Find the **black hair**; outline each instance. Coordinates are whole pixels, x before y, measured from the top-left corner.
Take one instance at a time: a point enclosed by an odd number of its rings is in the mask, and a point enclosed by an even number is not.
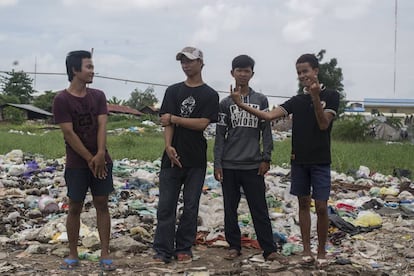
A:
[[[91,59],[91,52],[82,50],[78,50],[76,51],[72,51],[67,54],[66,59],[66,68],[69,82],[70,81],[72,81],[74,76],[73,71],[80,72],[81,70],[82,63],[82,59],[87,58]]]
[[[314,54],[303,54],[297,59],[296,64],[296,65],[300,63],[309,63],[310,65],[313,69],[318,68],[319,68],[319,62],[317,58]]]
[[[238,55],[240,56],[235,57],[232,62],[232,70],[234,70],[236,68],[242,68],[251,67],[252,70],[254,70],[255,61],[249,56],[247,55]]]

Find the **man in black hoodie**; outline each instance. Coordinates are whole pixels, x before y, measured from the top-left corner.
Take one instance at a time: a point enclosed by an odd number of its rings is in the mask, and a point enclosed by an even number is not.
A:
[[[276,252],[276,246],[274,240],[265,197],[265,189],[264,174],[269,170],[273,145],[270,123],[263,120],[239,108],[229,96],[220,101],[219,114],[219,121],[217,125],[214,152],[214,173],[216,180],[221,182],[223,191],[225,215],[225,235],[230,247],[225,259],[236,259],[241,253],[241,233],[239,228],[237,211],[241,196],[240,187],[242,187],[249,206],[259,244],[263,250],[263,255],[266,260],[272,261],[276,260],[284,264],[288,261]],[[252,58],[246,55],[240,55],[233,59],[231,74],[235,80],[235,85],[240,91],[244,102],[253,108],[261,110],[268,110],[268,100],[263,94],[255,92],[248,84],[254,74],[253,70],[255,62]],[[262,142],[263,152],[261,149]]]

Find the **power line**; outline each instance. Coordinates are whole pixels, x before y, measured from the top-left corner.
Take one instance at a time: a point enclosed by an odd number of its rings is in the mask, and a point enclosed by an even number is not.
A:
[[[110,80],[119,81],[126,83],[133,83],[149,85],[154,86],[164,87],[168,87],[170,85],[166,84],[143,81],[128,79],[113,77],[100,75],[96,73],[94,76],[96,78],[106,79]],[[346,99],[347,102],[364,103],[375,103],[379,104],[383,103],[388,104],[392,103],[393,104],[407,104],[407,102],[405,101],[394,101],[390,102],[386,101],[370,100],[352,100]],[[62,76],[66,76],[67,74],[66,73],[52,72],[27,72],[25,71],[23,72],[28,74],[35,75],[41,75]],[[288,99],[292,96],[272,95],[263,93],[266,97],[273,98],[283,98]],[[216,90],[218,93],[229,94],[229,91],[220,90]],[[6,71],[0,70],[0,73],[10,73],[10,71]]]
[[[106,79],[124,82],[125,83],[134,83],[163,87],[167,87],[170,85],[166,84],[158,83],[143,81],[128,79],[113,77],[100,75],[96,73],[94,76],[96,78]],[[59,75],[66,76],[66,73],[50,72],[33,72],[23,71],[28,74],[39,75]],[[267,95],[266,95],[264,95],[268,97],[283,98],[290,98],[290,96]],[[215,90],[219,93],[229,93],[229,91],[219,90]],[[1,71],[0,69],[0,73],[9,73],[9,71]]]

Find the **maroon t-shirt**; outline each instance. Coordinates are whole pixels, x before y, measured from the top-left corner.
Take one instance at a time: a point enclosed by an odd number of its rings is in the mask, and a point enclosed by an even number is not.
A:
[[[73,130],[79,137],[85,147],[94,155],[97,153],[97,149],[98,115],[108,114],[106,99],[105,94],[101,91],[96,89],[88,88],[85,97],[77,97],[69,93],[66,89],[60,92],[55,96],[53,104],[53,111],[54,119],[56,124],[72,122],[73,126]],[[66,168],[88,168],[87,161],[74,151],[67,141],[65,141],[66,147]],[[106,149],[105,159],[108,164],[113,162],[112,161]]]

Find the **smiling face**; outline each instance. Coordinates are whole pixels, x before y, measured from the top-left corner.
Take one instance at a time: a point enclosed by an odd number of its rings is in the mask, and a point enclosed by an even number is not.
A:
[[[82,82],[87,83],[92,83],[94,75],[94,66],[91,58],[83,58],[82,60],[81,69],[79,72],[75,70],[73,70],[74,72],[74,76],[79,80]]]
[[[303,63],[297,63],[296,66],[297,73],[298,77],[298,81],[299,79],[301,85],[305,87],[309,87],[310,84],[310,80],[317,78],[319,71],[319,69],[317,68],[312,68],[312,67],[309,62],[305,62]]]

